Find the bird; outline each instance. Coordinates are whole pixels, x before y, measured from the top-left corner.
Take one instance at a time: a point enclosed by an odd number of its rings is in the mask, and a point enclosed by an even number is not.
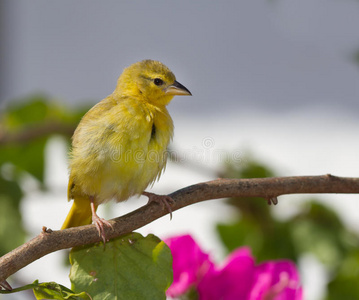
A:
[[[165,205],[171,214],[170,206],[171,198],[165,195],[158,195],[144,190],[158,179],[166,166],[167,150],[169,144],[173,137],[174,128],[172,119],[166,107],[175,95],[193,95],[186,87],[177,81],[175,76],[169,68],[159,61],[147,59],[135,63],[124,69],[117,82],[115,91],[91,108],[82,118],[74,132],[69,157],[68,201],[73,200],[72,206],[63,224],[61,229],[86,225],[94,223],[102,240],[106,243],[105,227],[113,227],[108,221],[98,216],[96,212],[98,206],[112,200],[119,202],[124,201],[135,195],[146,195],[150,202],[157,202]]]

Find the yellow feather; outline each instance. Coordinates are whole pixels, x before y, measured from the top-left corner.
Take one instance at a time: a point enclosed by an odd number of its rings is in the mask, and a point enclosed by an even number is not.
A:
[[[159,177],[166,164],[166,151],[173,134],[173,122],[165,106],[172,100],[174,95],[191,95],[187,89],[176,81],[174,74],[164,65],[157,61],[145,60],[134,64],[124,70],[119,78],[115,91],[88,111],[82,119],[74,133],[70,155],[70,176],[68,192],[68,200],[74,199],[74,203],[61,229],[92,223],[91,214],[90,199],[93,199],[95,206],[113,199],[118,202],[126,200],[131,196],[141,194],[147,186]]]

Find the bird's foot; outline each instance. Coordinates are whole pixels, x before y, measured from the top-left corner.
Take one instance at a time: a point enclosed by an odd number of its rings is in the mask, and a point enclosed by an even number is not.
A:
[[[150,202],[155,202],[159,204],[164,208],[165,207],[169,213],[170,215],[170,221],[172,218],[172,213],[171,204],[175,202],[174,201],[170,196],[164,195],[159,195],[152,193],[148,192],[144,192],[141,194],[148,197],[148,199],[149,199],[147,204],[152,203]]]
[[[92,220],[96,227],[100,237],[101,237],[104,243],[105,244],[108,239],[107,238],[105,232],[105,227],[110,227],[113,231],[114,229],[111,223],[108,221],[102,218],[101,218],[96,214],[92,216]]]
[[[105,231],[105,227],[110,227],[113,231],[114,229],[111,223],[108,221],[104,219],[99,217],[96,212],[96,207],[94,203],[94,199],[92,198],[90,198],[91,202],[92,220],[96,227],[100,237],[101,237],[105,245],[107,239],[106,236]]]

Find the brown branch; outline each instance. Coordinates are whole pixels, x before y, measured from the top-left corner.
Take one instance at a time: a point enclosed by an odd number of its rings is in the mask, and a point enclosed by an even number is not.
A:
[[[359,193],[359,178],[350,178],[338,177],[330,175],[324,175],[322,176],[280,177],[276,178],[244,179],[222,179],[196,184],[177,191],[169,195],[174,201],[172,205],[172,210],[174,211],[191,204],[207,200],[231,197],[262,197],[268,200],[272,199],[276,200],[278,196],[286,194],[339,193]],[[36,237],[0,258],[0,284],[5,282],[8,277],[32,262],[52,252],[59,250],[92,243],[100,242],[101,240],[94,225],[88,225],[59,231],[53,231],[44,227],[42,232]],[[106,228],[106,236],[110,239],[123,235],[139,228],[159,218],[168,213],[164,207],[162,208],[154,203],[150,203],[126,215],[110,220],[114,230]]]
[[[61,123],[57,121],[49,121],[40,124],[31,126],[28,128],[23,129],[17,132],[11,133],[5,132],[4,130],[0,130],[0,145],[13,144],[24,144],[29,142],[35,139],[40,138],[54,134],[60,134],[65,135],[71,137],[76,127],[76,124]]]

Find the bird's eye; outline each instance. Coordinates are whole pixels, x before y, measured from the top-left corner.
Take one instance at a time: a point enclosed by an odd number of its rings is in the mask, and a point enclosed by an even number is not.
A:
[[[158,78],[155,78],[154,80],[154,84],[158,86],[162,85],[164,83],[162,79]]]

